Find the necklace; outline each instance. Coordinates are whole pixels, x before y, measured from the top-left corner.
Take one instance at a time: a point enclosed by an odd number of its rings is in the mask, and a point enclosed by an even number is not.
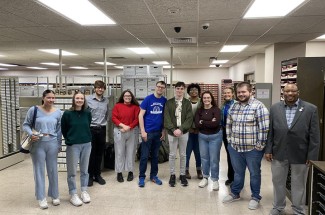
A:
[[[206,116],[207,115],[210,109],[204,109],[205,111]]]

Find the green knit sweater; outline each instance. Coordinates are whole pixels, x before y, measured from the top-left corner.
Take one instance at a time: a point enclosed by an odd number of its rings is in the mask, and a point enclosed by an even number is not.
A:
[[[68,110],[63,113],[62,119],[61,117],[61,127],[62,133],[65,139],[65,145],[82,144],[90,142],[91,142],[92,138],[90,127],[91,119],[92,119],[91,114],[88,110],[78,111],[74,111]]]

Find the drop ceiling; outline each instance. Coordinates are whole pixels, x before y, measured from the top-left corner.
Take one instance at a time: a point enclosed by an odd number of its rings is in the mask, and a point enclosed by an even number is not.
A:
[[[152,64],[152,61],[170,61],[171,46],[173,49],[173,62],[176,68],[208,68],[211,62],[211,57],[216,57],[221,60],[226,59],[230,60],[224,65],[228,67],[259,53],[264,53],[266,47],[274,43],[289,42],[305,42],[313,39],[325,33],[325,19],[324,0],[310,0],[284,18],[264,19],[242,19],[243,16],[254,0],[91,0],[94,4],[113,19],[118,24],[111,26],[82,26],[63,17],[41,5],[34,0],[0,0],[0,56],[0,63],[13,63],[28,66],[43,66],[40,62],[59,62],[59,57],[38,51],[38,49],[62,49],[79,55],[73,56],[63,56],[63,70],[71,66],[83,66],[96,70],[103,67],[93,62],[103,61],[103,49],[106,49],[107,61],[118,65],[135,64]],[[238,45],[245,44],[250,45],[240,53],[219,53],[223,45]],[[145,47],[149,47],[156,53],[152,55],[137,55],[126,48],[131,47]],[[192,37],[196,38],[196,43],[176,44],[170,43],[170,38],[187,38]],[[28,70],[23,66],[19,66],[8,70]],[[201,26],[205,23],[209,23],[209,28],[205,30]],[[173,27],[181,27],[181,31],[177,34]],[[57,69],[57,67],[46,66],[51,69]],[[173,14],[169,11],[179,11]],[[108,65],[108,69],[114,68]]]

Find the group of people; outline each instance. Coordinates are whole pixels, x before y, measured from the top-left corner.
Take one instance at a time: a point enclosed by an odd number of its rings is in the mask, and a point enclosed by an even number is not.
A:
[[[286,182],[289,166],[291,170],[291,191],[293,212],[297,214],[304,214],[305,195],[309,160],[317,160],[320,143],[319,121],[317,107],[300,99],[298,85],[288,83],[283,90],[284,100],[273,105],[269,111],[263,104],[252,96],[252,86],[246,82],[239,83],[235,90],[227,87],[222,91],[225,102],[220,110],[211,91],[201,92],[200,85],[191,83],[187,88],[188,100],[185,96],[186,84],[178,81],[175,85],[175,96],[168,100],[163,96],[167,85],[164,81],[157,81],[154,93],[148,96],[139,104],[130,89],[123,91],[112,111],[112,121],[114,125],[115,168],[118,182],[124,182],[123,172],[128,172],[127,181],[134,180],[134,167],[138,128],[142,137],[138,187],[145,187],[148,157],[151,157],[150,181],[159,185],[163,184],[158,175],[158,154],[161,143],[167,136],[169,144],[170,187],[175,187],[178,178],[182,186],[187,186],[191,175],[188,168],[192,150],[196,161],[197,178],[201,180],[198,185],[201,189],[207,185],[210,177],[213,190],[219,190],[219,165],[222,142],[224,142],[227,154],[228,172],[225,184],[230,186],[230,193],[223,199],[223,203],[230,203],[240,199],[240,193],[244,185],[246,166],[250,174],[251,197],[248,206],[251,210],[257,209],[262,198],[260,194],[261,180],[261,163],[263,156],[271,162],[272,178],[274,189],[274,202],[270,215],[283,214],[285,206]],[[105,148],[106,128],[108,117],[108,101],[103,95],[107,85],[101,81],[95,81],[95,94],[86,98],[82,93],[76,92],[73,97],[72,107],[61,115],[60,111],[53,106],[55,95],[53,91],[47,89],[43,94],[43,104],[38,107],[34,129],[32,125],[34,106],[28,111],[23,127],[30,134],[33,142],[31,150],[34,172],[36,197],[42,210],[48,207],[45,192],[45,164],[47,169],[49,181],[48,196],[52,198],[53,205],[60,205],[58,188],[57,155],[61,147],[61,136],[65,137],[67,164],[67,179],[71,203],[76,206],[91,202],[87,190],[87,186],[92,186],[94,181],[102,185],[106,183],[101,176],[101,162]],[[81,194],[79,199],[75,179],[79,160]],[[176,177],[175,161],[178,148],[180,165],[179,177]],[[33,134],[33,130],[40,132],[42,137]]]

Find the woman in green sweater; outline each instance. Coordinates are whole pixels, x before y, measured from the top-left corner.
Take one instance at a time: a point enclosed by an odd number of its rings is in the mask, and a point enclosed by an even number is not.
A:
[[[69,193],[71,196],[70,202],[75,206],[80,206],[84,203],[90,203],[90,197],[87,191],[89,175],[88,172],[88,167],[89,159],[91,151],[91,133],[90,129],[91,117],[91,113],[86,109],[85,96],[80,92],[76,92],[73,97],[72,102],[72,106],[69,110],[65,111],[61,119],[61,125],[62,133],[65,139],[65,144],[67,145],[66,152],[67,174],[67,180],[69,189]],[[75,179],[77,171],[78,162],[79,160],[80,171],[81,199],[79,197],[77,193],[76,181]]]

